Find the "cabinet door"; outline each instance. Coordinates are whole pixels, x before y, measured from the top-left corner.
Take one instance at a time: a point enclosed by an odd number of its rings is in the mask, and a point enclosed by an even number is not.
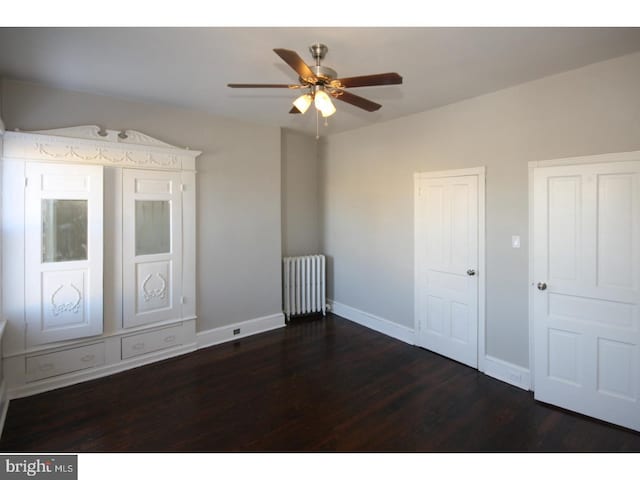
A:
[[[30,163],[26,165],[27,184],[25,200],[25,261],[27,346],[31,346],[102,334],[103,327],[103,167]]]
[[[182,236],[182,198],[180,173],[124,169],[123,175],[123,287],[123,324],[125,328],[156,322],[181,318]]]

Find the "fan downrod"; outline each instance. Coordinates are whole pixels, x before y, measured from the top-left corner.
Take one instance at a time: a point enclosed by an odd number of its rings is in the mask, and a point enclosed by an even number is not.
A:
[[[337,72],[331,68],[321,65],[321,61],[325,58],[329,48],[325,45],[320,43],[315,43],[308,48],[317,65],[309,67],[319,80],[318,84],[326,84],[337,78]]]

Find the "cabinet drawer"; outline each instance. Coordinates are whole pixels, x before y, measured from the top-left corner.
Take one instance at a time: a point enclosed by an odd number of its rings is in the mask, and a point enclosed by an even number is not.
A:
[[[125,359],[167,348],[182,344],[181,334],[182,326],[178,325],[149,332],[128,336],[122,338],[122,359]]]
[[[26,357],[26,380],[29,382],[89,368],[104,365],[105,359],[105,350],[103,342],[95,344],[73,348],[48,354]]]

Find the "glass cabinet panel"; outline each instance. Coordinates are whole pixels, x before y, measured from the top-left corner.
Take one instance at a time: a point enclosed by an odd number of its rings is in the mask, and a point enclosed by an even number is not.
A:
[[[170,237],[171,228],[170,221],[170,202],[162,200],[135,200],[135,256],[144,255],[167,253],[171,252]]]
[[[88,242],[88,209],[87,200],[42,199],[42,263],[87,260]]]

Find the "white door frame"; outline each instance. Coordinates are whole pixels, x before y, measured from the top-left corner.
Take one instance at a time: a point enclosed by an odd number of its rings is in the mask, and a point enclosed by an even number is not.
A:
[[[486,304],[485,281],[486,283],[485,260],[485,198],[486,166],[471,168],[440,171],[414,173],[414,331],[418,332],[418,315],[416,309],[416,301],[419,282],[415,261],[418,247],[416,226],[418,222],[417,216],[418,188],[419,181],[423,179],[464,176],[478,176],[478,182],[478,298],[478,371],[485,372],[486,340],[485,336],[486,328],[485,320]]]
[[[529,282],[528,297],[529,346],[530,391],[535,391],[535,380],[534,319],[534,295],[536,292],[535,284],[537,280],[533,277],[534,251],[533,210],[533,200],[534,172],[536,168],[575,165],[584,165],[596,163],[619,162],[640,160],[640,151],[632,151],[630,152],[625,152],[563,158],[528,162],[528,233],[529,247],[528,254],[529,258],[528,263],[528,278]]]

